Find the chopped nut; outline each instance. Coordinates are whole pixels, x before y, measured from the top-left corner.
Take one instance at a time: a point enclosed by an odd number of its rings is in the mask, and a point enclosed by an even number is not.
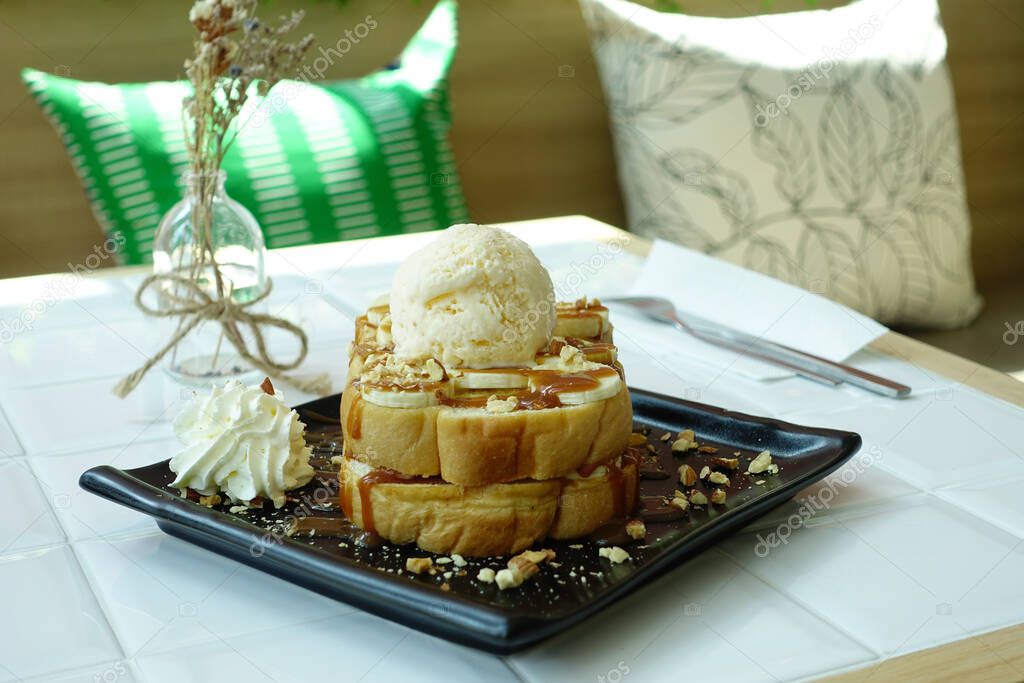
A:
[[[671,440],[672,436],[670,432],[665,432],[660,438],[661,441],[666,442],[670,440]]]
[[[697,450],[701,453],[707,453],[712,454],[718,452],[718,448],[713,446],[705,445],[703,446],[699,446]]]
[[[724,474],[720,472],[716,471],[712,471],[708,477],[708,481],[712,483],[726,486],[730,486],[730,481],[728,477]]]
[[[452,559],[448,557],[441,557],[436,560],[436,564],[440,565],[444,565],[452,562]]]
[[[248,511],[249,507],[245,505],[234,505],[229,508],[229,512],[236,514],[240,514]]]
[[[713,467],[732,470],[736,470],[739,466],[739,462],[738,458],[715,457],[711,459],[710,464]]]
[[[689,501],[694,505],[706,505],[709,501],[703,492],[696,490],[690,491]]]
[[[603,547],[599,548],[599,557],[605,558],[614,564],[619,564],[630,558],[629,553],[620,547],[616,546],[609,547]]]
[[[495,575],[495,579],[498,585],[501,590],[516,587],[540,571],[538,565],[522,555],[513,557],[509,560],[507,569],[502,569]],[[536,551],[542,553],[551,553],[552,558],[554,555],[553,551]]]
[[[682,453],[696,449],[698,446],[696,442],[684,438],[680,438],[672,443],[671,449],[673,452]]]
[[[542,563],[550,561],[556,557],[555,551],[548,549],[544,549],[542,550],[527,550],[522,552],[513,559],[519,558],[523,558],[527,561],[538,565]]]
[[[707,478],[711,472],[710,467],[705,466],[700,470],[699,478],[702,480]]]
[[[687,487],[693,486],[697,480],[697,475],[695,470],[689,465],[684,464],[679,467],[678,470],[679,479],[682,484]]]
[[[488,399],[484,409],[491,414],[497,414],[513,412],[518,406],[518,400],[515,396],[510,396],[504,399],[500,399],[495,395],[491,395]]]
[[[779,467],[777,464],[773,463],[768,466],[767,471],[770,474],[777,474],[779,471]]]
[[[748,466],[747,472],[751,474],[759,474],[768,470],[768,468],[771,463],[771,456],[769,451],[765,450],[758,454],[751,462]]]
[[[202,505],[206,507],[212,507],[221,503],[222,499],[220,495],[215,494],[208,496],[200,496],[198,502]]]
[[[637,446],[645,444],[648,438],[643,434],[638,432],[633,432],[630,436],[628,444],[631,446]]]
[[[433,563],[431,558],[427,557],[411,557],[406,559],[405,570],[418,575],[433,569]]]
[[[675,495],[669,504],[678,508],[685,511],[689,508],[690,504],[689,502],[683,493],[679,491],[675,491]]]
[[[496,574],[492,568],[486,568],[486,567],[479,570],[476,578],[480,581],[486,583],[494,583]]]
[[[465,566],[467,563],[465,559],[459,554],[452,554],[451,558],[455,566],[460,568]]]
[[[512,558],[508,561],[508,569],[520,577],[519,583],[539,572],[539,566],[534,562],[527,558],[520,555]]]
[[[712,493],[711,498],[711,502],[715,504],[721,505],[726,502],[726,494],[725,490],[721,489],[715,489]]]
[[[451,588],[449,583],[445,582],[443,583],[442,583],[440,587],[442,591],[447,592],[449,592]]]
[[[646,527],[643,521],[639,519],[631,519],[627,521],[625,526],[626,532],[633,540],[640,540],[646,537]]]
[[[687,429],[679,432],[677,436],[678,439],[684,439],[691,442],[696,442],[695,432],[691,429]]]
[[[500,590],[517,587],[523,583],[521,579],[517,580],[517,575],[508,569],[502,569],[496,573],[495,580]]]
[[[762,479],[759,479],[754,482],[757,485],[762,485],[764,484],[766,480]]]

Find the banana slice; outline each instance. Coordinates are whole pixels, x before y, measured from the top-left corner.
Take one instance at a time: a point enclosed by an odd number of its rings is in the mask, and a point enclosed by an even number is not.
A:
[[[581,390],[567,390],[558,392],[558,397],[563,405],[579,405],[591,402],[599,401],[614,397],[618,394],[621,388],[621,379],[615,371],[607,374],[602,373],[594,378],[598,381],[598,386]]]
[[[583,339],[598,338],[602,335],[603,331],[610,327],[608,309],[585,310],[575,310],[559,311],[557,315],[554,335],[564,337],[569,336]]]
[[[371,385],[360,385],[360,393],[364,400],[379,406],[394,408],[424,408],[440,404],[438,392],[447,393],[448,381],[437,386],[425,385],[421,388],[404,388],[400,387],[388,388],[383,388]]]
[[[609,365],[614,364],[617,360],[617,348],[611,344],[596,344],[592,346],[584,346],[581,350],[587,360],[598,363]]]
[[[519,372],[503,372],[496,370],[463,370],[461,375],[454,378],[456,388],[469,390],[476,389],[516,389],[528,387],[528,380],[526,374]]]

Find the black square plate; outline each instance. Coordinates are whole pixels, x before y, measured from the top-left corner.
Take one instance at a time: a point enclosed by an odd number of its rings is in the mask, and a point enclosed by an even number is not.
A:
[[[472,559],[462,568],[451,562],[436,565],[438,573],[414,575],[404,571],[406,557],[428,555],[417,548],[367,543],[337,523],[340,512],[335,506],[336,486],[328,461],[341,450],[341,433],[336,418],[340,397],[330,396],[297,407],[322,474],[294,494],[280,511],[269,506],[233,514],[224,504],[209,508],[186,499],[167,486],[173,480],[166,461],[126,471],[103,465],[83,473],[79,484],[91,492],[155,517],[163,531],[268,573],[394,621],[443,638],[499,654],[513,653],[573,626],[795,495],[798,491],[835,470],[859,449],[862,439],[855,433],[811,428],[743,414],[639,390],[632,390],[636,430],[647,432],[653,450],[640,488],[648,518],[646,540],[634,542],[604,536],[577,542],[543,542],[542,547],[555,549],[557,566],[545,565],[541,572],[518,588],[503,591],[475,579],[480,567],[504,568],[502,558]],[[660,500],[680,487],[675,470],[685,461],[698,471],[713,457],[739,457],[740,469],[730,475],[726,504],[702,506],[667,521],[656,521]],[[672,453],[668,436],[684,429],[694,429],[700,443],[718,453],[692,451],[681,457]],[[769,450],[780,469],[777,475],[747,475],[745,466],[761,450]],[[632,559],[616,565],[598,556],[598,544],[611,542],[626,548]],[[302,530],[287,535],[285,528]]]

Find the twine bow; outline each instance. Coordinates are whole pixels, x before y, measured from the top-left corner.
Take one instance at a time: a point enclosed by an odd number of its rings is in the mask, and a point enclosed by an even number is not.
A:
[[[178,317],[182,320],[177,330],[163,347],[139,368],[122,379],[114,388],[114,393],[122,399],[133,391],[150,369],[156,364],[195,328],[205,321],[218,321],[222,327],[224,335],[242,359],[269,376],[276,376],[307,392],[323,394],[326,378],[323,374],[305,381],[282,374],[299,366],[308,354],[308,337],[301,328],[287,320],[266,314],[249,312],[249,308],[266,299],[272,289],[272,282],[268,279],[266,288],[259,296],[242,303],[235,302],[229,295],[214,297],[205,292],[194,280],[171,274],[152,274],[140,284],[135,296],[135,304],[145,315],[159,318]],[[293,334],[300,341],[300,349],[294,360],[279,363],[270,357],[263,335],[263,327],[274,327]],[[142,300],[146,290],[161,284],[160,296],[170,304],[159,309],[153,308]],[[240,326],[247,326],[256,344],[255,353],[250,352]]]

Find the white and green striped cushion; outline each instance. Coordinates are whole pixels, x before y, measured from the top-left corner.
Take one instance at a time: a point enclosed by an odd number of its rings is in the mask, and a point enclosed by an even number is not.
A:
[[[468,218],[447,135],[450,124],[446,80],[456,45],[455,3],[443,0],[403,52],[395,66],[358,80],[329,82],[284,81],[278,84],[261,104],[253,97],[249,111],[242,111],[239,138],[224,160],[228,193],[251,210],[261,224],[269,248],[445,228]],[[72,80],[26,69],[21,76],[61,135],[90,200],[94,212],[107,234],[122,233],[125,244],[120,256],[124,263],[148,262],[159,218],[180,199],[179,178],[189,165],[181,123],[181,100],[191,90],[187,81],[113,85]]]

